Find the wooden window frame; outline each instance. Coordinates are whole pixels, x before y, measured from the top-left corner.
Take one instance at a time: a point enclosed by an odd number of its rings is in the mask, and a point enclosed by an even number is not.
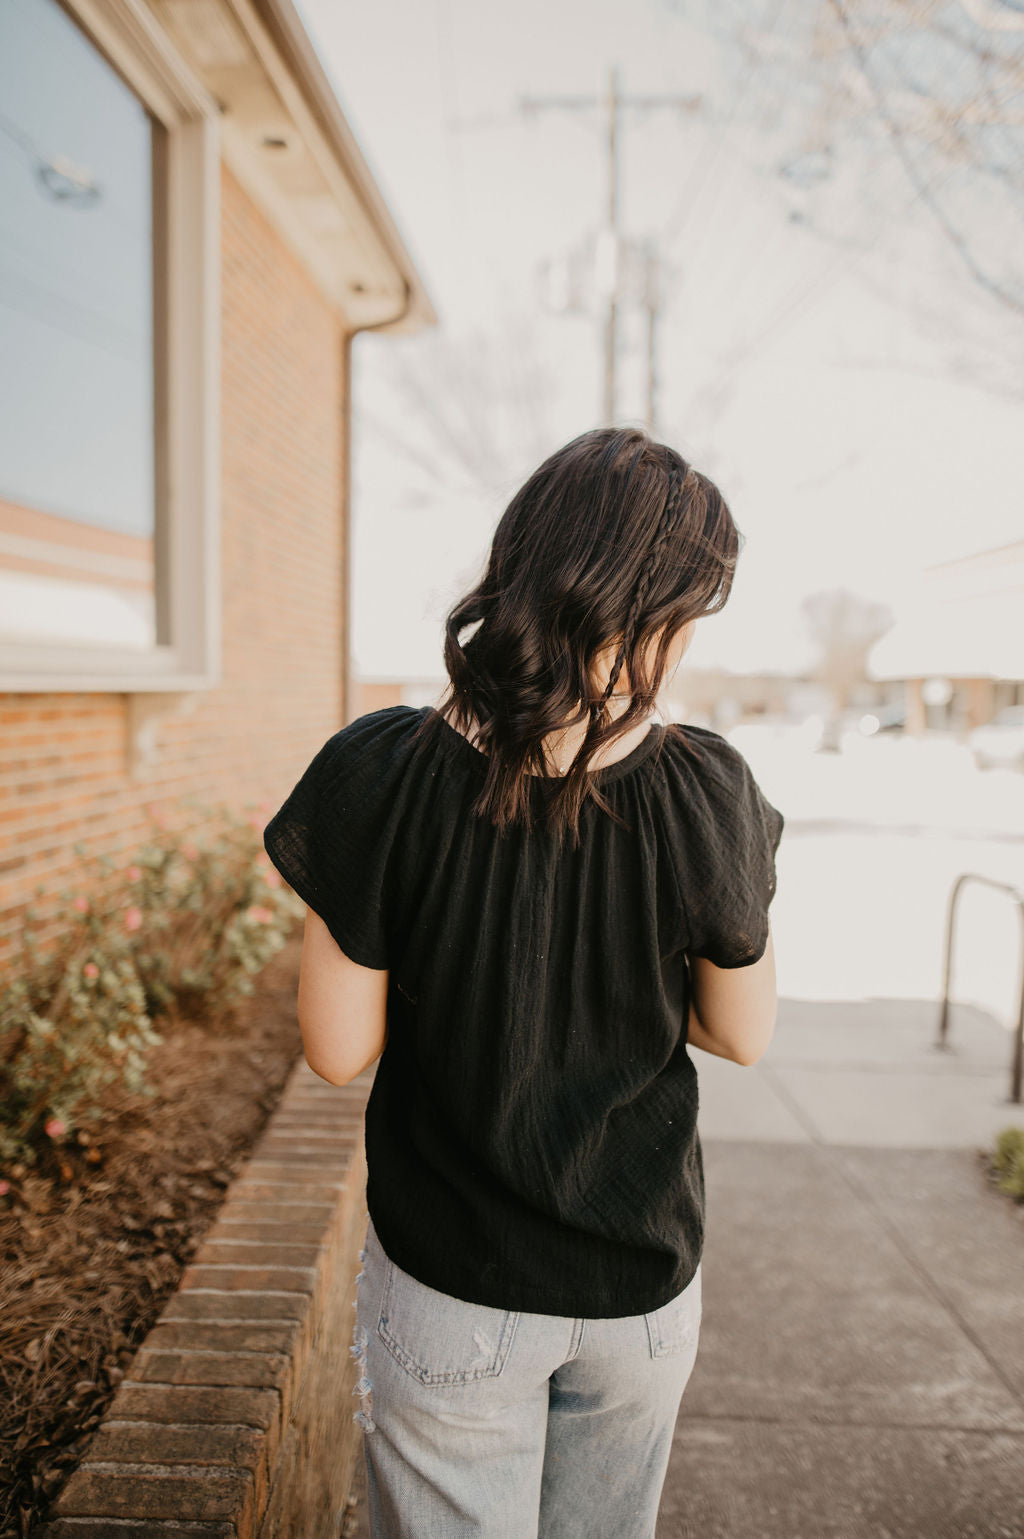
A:
[[[155,645],[137,654],[115,646],[0,642],[0,691],[143,692],[207,690],[221,680],[220,484],[220,128],[218,104],[189,69],[142,0],[60,0],[66,10],[164,128],[166,200],[158,200],[154,225],[155,266],[154,361],[162,354],[162,367],[154,368],[155,498],[154,555],[158,627]]]

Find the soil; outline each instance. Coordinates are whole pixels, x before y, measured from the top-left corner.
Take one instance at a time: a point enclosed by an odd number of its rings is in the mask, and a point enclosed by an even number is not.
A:
[[[165,1039],[150,1052],[148,1080],[156,1095],[109,1094],[102,1122],[90,1126],[87,1147],[54,1147],[43,1163],[12,1183],[0,1209],[0,1539],[29,1539],[82,1458],[136,1350],[176,1288],[184,1268],[218,1213],[228,1187],[276,1106],[301,1046],[294,1008],[302,943],[301,927],[255,980],[255,991],[213,1026],[167,1017],[156,1024]]]

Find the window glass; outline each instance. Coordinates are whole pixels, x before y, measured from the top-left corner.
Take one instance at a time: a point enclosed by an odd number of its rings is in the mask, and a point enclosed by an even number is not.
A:
[[[154,303],[154,197],[155,167],[162,165],[163,130],[119,74],[56,0],[4,0],[0,7],[0,641],[113,645],[134,650],[151,648],[158,637],[155,572]]]

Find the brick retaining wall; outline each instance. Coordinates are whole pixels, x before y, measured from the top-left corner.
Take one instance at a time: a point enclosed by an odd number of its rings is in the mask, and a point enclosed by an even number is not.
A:
[[[374,1070],[345,1087],[328,1086],[300,1059],[258,1145],[233,1183],[216,1220],[140,1348],[80,1464],[55,1503],[43,1539],[336,1539],[361,1446],[352,1393],[358,1369],[351,1353],[355,1281],[366,1224],[363,1116]]]

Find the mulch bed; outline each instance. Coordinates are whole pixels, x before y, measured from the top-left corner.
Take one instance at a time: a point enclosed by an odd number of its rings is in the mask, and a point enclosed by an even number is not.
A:
[[[29,1539],[81,1459],[138,1346],[151,1328],[224,1200],[226,1189],[275,1108],[301,1048],[295,1010],[302,927],[257,977],[255,991],[214,1027],[165,1018],[156,1023],[165,1040],[151,1051],[148,1080],[156,1096],[109,1095],[102,1122],[90,1128],[91,1143],[80,1149],[54,1148],[44,1163],[12,1183],[12,1194],[0,1202],[0,1539]]]

